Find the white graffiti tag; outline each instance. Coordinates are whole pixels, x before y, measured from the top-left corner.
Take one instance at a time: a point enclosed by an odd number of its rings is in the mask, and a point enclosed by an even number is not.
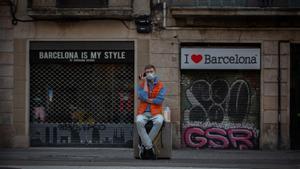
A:
[[[185,119],[185,121],[191,121],[189,122],[198,121],[204,122],[207,121],[221,123],[224,119],[228,119],[234,122],[242,122],[245,117],[249,112],[250,105],[251,101],[250,100],[251,95],[250,90],[248,83],[244,80],[238,80],[234,81],[230,86],[226,80],[218,79],[210,83],[205,80],[198,80],[193,82],[190,88],[186,90],[186,96],[192,107],[185,111],[186,115],[185,117],[189,117],[189,119]]]

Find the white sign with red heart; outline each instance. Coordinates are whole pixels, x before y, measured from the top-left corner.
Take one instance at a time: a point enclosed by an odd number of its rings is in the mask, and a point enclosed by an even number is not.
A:
[[[256,70],[260,69],[260,48],[249,47],[249,48],[244,47],[242,48],[236,48],[226,47],[222,48],[204,47],[185,47],[181,49],[181,69],[256,69]]]

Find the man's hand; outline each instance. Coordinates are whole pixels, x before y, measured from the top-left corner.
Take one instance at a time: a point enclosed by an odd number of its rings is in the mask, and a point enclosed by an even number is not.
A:
[[[140,74],[139,76],[139,80],[143,81],[144,80],[146,79],[145,75],[144,77],[143,74]]]
[[[153,103],[153,99],[147,99],[147,103],[148,103],[152,104]]]

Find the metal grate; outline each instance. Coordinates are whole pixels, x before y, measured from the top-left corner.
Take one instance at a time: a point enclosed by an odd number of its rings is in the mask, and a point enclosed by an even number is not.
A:
[[[260,75],[258,71],[202,71],[187,70],[182,71],[181,82],[181,101],[182,123],[182,133],[184,146],[198,148],[236,149],[258,149],[260,113]]]
[[[131,146],[132,136],[132,129],[134,106],[133,97],[134,93],[133,80],[133,64],[32,64],[30,68],[30,111],[31,133],[31,144],[33,145],[85,144],[101,144],[106,145],[117,144]]]

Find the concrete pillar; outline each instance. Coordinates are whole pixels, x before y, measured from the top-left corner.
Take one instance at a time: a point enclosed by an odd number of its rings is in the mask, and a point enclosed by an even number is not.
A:
[[[269,149],[273,150],[277,149],[278,131],[278,40],[271,40],[269,41],[264,41],[262,49],[263,53],[263,69],[262,67],[263,75],[263,85],[262,89],[263,99],[262,123],[261,142],[261,149]],[[284,43],[280,46],[281,50],[281,113],[281,147],[287,149],[289,148],[289,132],[288,128],[289,124],[289,120],[286,119],[289,118],[288,108],[289,94],[288,84],[289,80],[289,44]]]

